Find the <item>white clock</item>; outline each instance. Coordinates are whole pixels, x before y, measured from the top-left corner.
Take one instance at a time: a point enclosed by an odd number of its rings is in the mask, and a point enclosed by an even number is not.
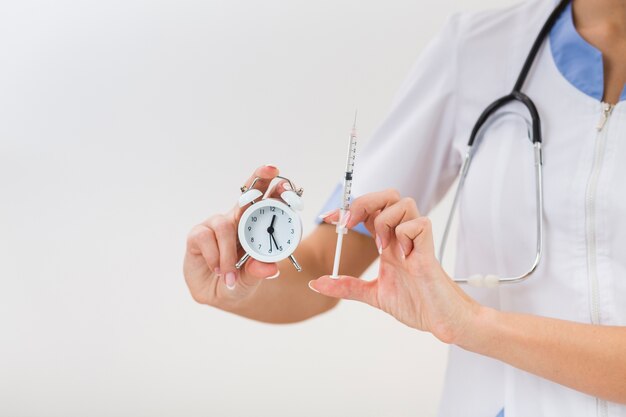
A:
[[[238,235],[239,241],[245,253],[236,265],[238,269],[251,257],[262,262],[273,263],[289,258],[297,270],[302,271],[293,254],[302,238],[302,224],[300,216],[296,211],[302,210],[302,189],[295,191],[292,182],[286,178],[278,176],[277,179],[286,179],[291,186],[291,190],[284,191],[281,195],[281,199],[265,197],[260,199],[263,194],[260,190],[252,188],[258,180],[258,177],[251,183],[250,188],[242,187],[242,194],[239,201],[240,208],[252,203],[244,212],[240,218],[238,226]],[[272,189],[271,183],[268,190]]]

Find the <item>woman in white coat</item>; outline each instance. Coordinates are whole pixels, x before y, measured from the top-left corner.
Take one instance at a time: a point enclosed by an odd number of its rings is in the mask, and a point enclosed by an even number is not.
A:
[[[350,274],[335,280],[323,275],[332,268],[335,228],[323,223],[301,243],[296,253],[305,272],[292,274],[292,268],[250,260],[240,272],[234,266],[241,253],[235,233],[240,208],[207,219],[190,232],[185,260],[185,276],[194,300],[254,319],[274,323],[297,322],[331,309],[342,298],[362,301],[385,311],[407,325],[427,332],[452,345],[440,416],[626,416],[626,218],[625,165],[626,155],[626,2],[619,0],[575,0],[561,13],[539,51],[522,89],[533,99],[542,118],[545,202],[543,211],[545,256],[532,276],[524,282],[491,289],[458,287],[441,267],[435,256],[429,220],[424,216],[446,192],[458,174],[471,128],[485,106],[511,89],[535,37],[556,4],[549,0],[532,0],[504,10],[452,16],[441,33],[421,55],[395,101],[390,112],[359,158],[353,193],[361,196],[352,203],[347,226],[362,232],[347,234],[342,269]],[[524,272],[535,253],[535,197],[532,145],[519,139],[520,119],[502,117],[487,130],[477,152],[462,195],[455,278],[488,273],[504,276]],[[357,278],[380,255],[379,277],[370,283]],[[269,164],[254,171],[266,184],[279,170]],[[332,210],[321,216],[327,224],[337,220],[339,214]],[[328,208],[338,207],[336,195],[329,199]]]

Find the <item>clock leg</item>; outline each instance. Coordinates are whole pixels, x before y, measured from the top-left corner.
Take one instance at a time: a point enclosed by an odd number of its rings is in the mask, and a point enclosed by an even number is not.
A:
[[[247,261],[250,256],[248,253],[245,253],[239,261],[235,264],[236,269],[240,269],[245,262]]]
[[[290,255],[289,258],[297,271],[300,272],[302,271],[302,269],[293,255]]]

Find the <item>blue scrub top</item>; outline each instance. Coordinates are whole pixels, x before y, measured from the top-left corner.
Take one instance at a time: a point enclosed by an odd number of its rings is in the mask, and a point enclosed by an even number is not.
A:
[[[592,45],[582,38],[574,26],[571,1],[555,24],[550,34],[550,45],[554,61],[561,74],[577,89],[601,102],[604,94],[604,77],[602,53]],[[620,94],[620,101],[626,100],[626,84]]]

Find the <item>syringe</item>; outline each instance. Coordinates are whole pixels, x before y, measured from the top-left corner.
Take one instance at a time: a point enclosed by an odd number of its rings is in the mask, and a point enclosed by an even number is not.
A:
[[[343,184],[343,190],[342,205],[340,209],[340,213],[339,220],[336,227],[336,231],[338,235],[337,240],[334,260],[333,271],[330,277],[336,279],[340,278],[338,274],[343,240],[343,236],[349,231],[345,226],[345,217],[349,210],[351,197],[352,181],[356,156],[357,135],[356,130],[356,123],[357,113],[356,110],[352,129],[350,134],[349,147],[346,165],[346,169]]]

